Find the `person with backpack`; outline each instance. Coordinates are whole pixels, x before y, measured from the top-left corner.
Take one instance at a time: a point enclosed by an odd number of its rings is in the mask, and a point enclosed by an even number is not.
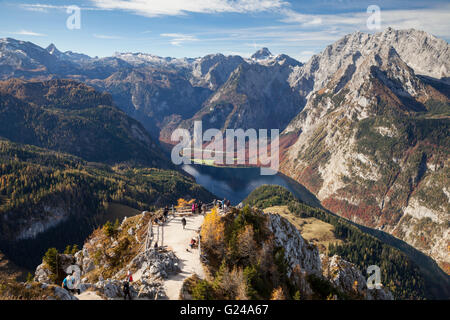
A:
[[[185,218],[183,217],[181,221],[183,227],[183,231],[185,229],[187,222]]]
[[[124,300],[126,300],[128,296],[129,300],[133,300],[132,299],[130,292],[130,285],[128,281],[124,281],[123,286]]]
[[[66,290],[70,292],[70,290],[68,286],[70,279],[69,281],[69,276],[66,276],[63,281],[62,283],[62,287]]]
[[[195,201],[192,205],[191,212],[192,210],[192,214],[195,214],[195,208],[196,204]]]
[[[72,275],[67,275],[64,279],[62,283],[62,287],[69,292],[74,293],[80,293],[80,290],[74,288],[75,282],[75,277]],[[70,283],[70,288],[69,286]]]

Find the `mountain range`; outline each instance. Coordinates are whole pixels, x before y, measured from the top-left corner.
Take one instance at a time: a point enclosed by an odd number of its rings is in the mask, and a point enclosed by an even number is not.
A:
[[[108,110],[120,108],[126,115],[139,121],[149,134],[144,133],[139,124],[130,121],[119,141],[127,145],[126,135],[136,137],[135,127],[152,160],[158,166],[158,151],[152,153],[153,142],[171,143],[170,134],[176,128],[192,128],[194,120],[202,120],[204,129],[212,127],[222,130],[229,128],[279,129],[283,131],[281,157],[281,171],[304,185],[318,197],[324,207],[352,221],[388,232],[432,257],[448,273],[450,269],[448,250],[450,242],[449,140],[450,110],[450,50],[447,42],[428,33],[412,29],[398,30],[389,28],[382,32],[371,34],[356,32],[343,37],[303,63],[283,54],[274,55],[265,47],[249,58],[213,54],[197,58],[166,58],[144,53],[117,53],[112,57],[94,58],[71,52],[61,52],[53,44],[44,49],[32,43],[7,38],[0,40],[0,79],[5,80],[0,86],[5,103],[19,106],[13,115],[19,119],[29,119],[23,108],[39,108],[46,117],[55,117],[63,107],[60,101],[52,105],[52,92],[45,101],[35,101],[24,93],[38,80],[43,91],[54,85],[72,87],[62,92],[96,91],[99,99],[94,104],[102,108],[99,124],[109,117]],[[89,160],[88,150],[76,150],[64,141],[60,145],[49,143],[50,135],[37,129],[40,125],[33,114],[31,123],[24,120],[23,143],[30,143],[53,150],[72,153]],[[70,110],[70,117],[80,117],[80,126],[86,109]],[[71,80],[81,82],[94,89],[87,89]]]

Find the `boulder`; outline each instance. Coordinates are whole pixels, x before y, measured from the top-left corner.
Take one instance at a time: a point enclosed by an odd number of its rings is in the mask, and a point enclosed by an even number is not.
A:
[[[93,284],[89,283],[80,283],[78,287],[78,288],[80,291],[80,293],[82,293],[87,290],[96,287]]]
[[[47,284],[51,283],[50,277],[52,273],[51,272],[48,268],[46,264],[42,263],[43,264],[38,265],[35,272],[34,281],[41,283],[45,283]]]
[[[137,298],[151,299],[155,299],[160,298],[164,295],[164,291],[161,283],[159,282],[153,282],[141,281],[141,285],[138,288]]]
[[[55,287],[54,291],[55,295],[58,300],[79,300],[74,296],[70,293],[70,292],[63,288],[59,287]]]

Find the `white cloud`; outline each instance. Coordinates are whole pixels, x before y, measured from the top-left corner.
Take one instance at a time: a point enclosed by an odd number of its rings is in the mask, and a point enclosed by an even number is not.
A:
[[[164,15],[182,15],[189,12],[194,13],[215,13],[232,12],[236,13],[255,12],[260,12],[277,9],[281,8],[289,4],[282,0],[155,0],[151,1],[143,0],[90,0],[97,8],[113,10],[111,9],[130,11],[143,16],[152,17]]]
[[[439,37],[450,39],[450,3],[440,8],[432,9],[408,10],[389,10],[385,11],[381,10],[381,20],[382,26],[387,27],[389,26],[396,29],[402,29],[413,28],[431,33]]]
[[[58,5],[42,4],[36,3],[38,4],[19,4],[19,7],[23,9],[28,11],[45,12],[49,12],[50,9],[61,10],[65,10],[68,8],[72,6],[70,5]],[[102,10],[107,10],[105,9],[101,9],[94,7],[80,7],[81,10],[95,11]]]
[[[225,55],[240,56],[246,58],[250,58],[251,56],[254,52],[250,52],[234,51],[223,51],[225,52],[221,52]]]
[[[110,35],[98,34],[93,34],[94,37],[100,39],[122,39],[122,37]]]
[[[303,62],[307,62],[315,53],[314,51],[308,50],[303,50],[305,51],[301,51],[298,55],[295,55],[294,58],[298,59],[296,60]]]
[[[170,43],[173,45],[177,46],[181,46],[182,43],[186,42],[199,41],[197,40],[199,39],[192,35],[183,34],[179,33],[162,33],[164,34],[160,34],[160,36],[165,37],[171,38]]]
[[[28,11],[41,12],[48,12],[48,8],[42,5],[33,5],[21,4],[20,7]]]
[[[38,33],[31,31],[25,30],[21,30],[17,32],[12,32],[12,34],[22,35],[29,36],[46,36],[46,34]]]
[[[392,10],[385,10],[381,9],[381,27],[379,31],[388,27],[396,29],[406,29],[413,28],[426,31],[440,37],[450,39],[450,5],[448,4],[438,8],[420,9]],[[337,14],[302,14],[286,8],[280,11],[284,16],[281,21],[287,23],[296,23],[305,28],[312,27],[314,30],[327,32],[332,31],[336,34],[343,35],[357,30],[362,31],[368,31],[366,25],[369,14],[365,11]]]

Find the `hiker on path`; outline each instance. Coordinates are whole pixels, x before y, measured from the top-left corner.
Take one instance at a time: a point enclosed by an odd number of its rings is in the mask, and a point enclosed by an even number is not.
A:
[[[169,212],[169,210],[168,206],[165,206],[163,213],[164,219],[166,221],[167,221]]]
[[[189,245],[192,250],[196,244],[196,239],[192,238]]]
[[[127,281],[129,282],[133,282],[133,279],[131,271],[128,270],[127,275]]]
[[[69,279],[69,275],[65,277],[62,283],[62,287],[68,291],[70,292],[70,290],[68,286],[70,280]]]
[[[187,222],[185,218],[183,217],[181,221],[181,222],[183,226],[183,231],[185,229],[186,225]]]
[[[67,275],[64,279],[62,283],[62,287],[66,290],[72,293],[78,292],[79,294],[79,288],[78,290],[74,289],[75,281],[75,277],[72,275]],[[70,283],[70,287],[69,285]]]
[[[194,202],[192,205],[192,211],[191,209],[193,215],[194,214],[195,214],[196,203]]]
[[[123,287],[124,299],[125,301],[127,298],[128,295],[129,300],[133,300],[132,299],[130,292],[130,285],[128,281],[124,281]]]
[[[203,215],[205,215],[206,214],[207,208],[206,204],[203,204],[201,210]]]

